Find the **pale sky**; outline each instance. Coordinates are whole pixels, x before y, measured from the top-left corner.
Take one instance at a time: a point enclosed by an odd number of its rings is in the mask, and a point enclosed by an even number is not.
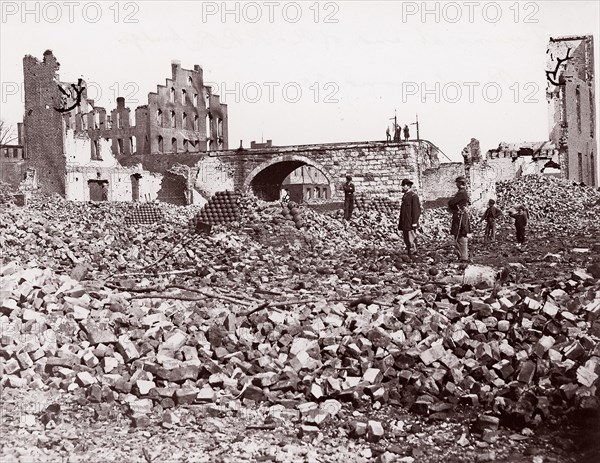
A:
[[[179,60],[185,70],[201,64],[205,79],[229,106],[229,148],[237,148],[241,139],[248,148],[251,140],[272,139],[275,145],[309,144],[385,139],[385,131],[396,110],[400,125],[414,122],[418,113],[421,136],[439,146],[452,160],[461,160],[460,152],[473,136],[480,140],[482,151],[497,147],[499,142],[540,141],[548,139],[548,121],[545,91],[546,46],[550,36],[595,34],[596,76],[599,64],[597,36],[600,20],[599,1],[402,2],[389,1],[281,2],[24,2],[3,1],[0,44],[2,96],[0,117],[14,123],[22,119],[22,63],[23,55],[30,54],[41,60],[44,50],[51,49],[61,64],[60,77],[64,81],[88,80],[88,97],[95,97],[96,104],[112,110],[117,96],[124,96],[129,107],[147,104],[147,95],[171,76],[171,60]],[[411,138],[417,134],[411,125]]]

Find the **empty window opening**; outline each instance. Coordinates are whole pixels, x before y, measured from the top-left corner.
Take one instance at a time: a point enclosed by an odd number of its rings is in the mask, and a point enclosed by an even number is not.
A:
[[[139,201],[140,197],[140,179],[142,178],[142,174],[137,173],[130,176],[132,191],[132,201],[137,202]]]
[[[594,187],[596,187],[596,177],[595,179],[596,166],[595,161],[594,154],[592,151],[591,156],[591,185]]]
[[[575,94],[576,105],[577,129],[580,134],[582,132],[581,115],[581,97],[579,88],[577,88]]]
[[[92,152],[91,153],[91,159],[94,160],[101,160],[100,152],[99,148],[99,144],[98,140],[92,140],[91,147]]]
[[[589,117],[590,117],[589,121],[590,125],[590,138],[594,139],[595,133],[594,135],[595,129],[595,105],[591,86],[589,89],[589,94],[588,105],[590,112]]]

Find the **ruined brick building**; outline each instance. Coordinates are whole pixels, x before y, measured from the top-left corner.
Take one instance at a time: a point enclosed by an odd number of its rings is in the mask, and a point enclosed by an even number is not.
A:
[[[597,170],[597,142],[595,136],[595,89],[593,36],[569,36],[550,39],[547,51],[547,98],[549,106],[550,128],[550,139],[558,148],[560,155],[560,166],[564,177],[570,180],[598,187]]]
[[[24,57],[25,110],[24,119],[26,146],[26,158],[30,167],[35,169],[41,191],[45,193],[57,193],[72,199],[101,199],[106,188],[113,199],[141,199],[145,190],[154,191],[157,178],[139,168],[124,168],[120,161],[130,156],[188,154],[228,149],[227,106],[220,103],[219,96],[211,93],[211,88],[204,85],[202,68],[197,65],[191,70],[182,69],[178,62],[172,62],[172,75],[164,85],[157,85],[157,91],[148,95],[148,104],[138,107],[133,111],[126,107],[124,97],[117,98],[117,107],[110,111],[95,105],[93,100],[87,99],[86,81],[70,82],[61,81],[58,72],[60,66],[52,51],[47,50],[41,61],[30,55]]]

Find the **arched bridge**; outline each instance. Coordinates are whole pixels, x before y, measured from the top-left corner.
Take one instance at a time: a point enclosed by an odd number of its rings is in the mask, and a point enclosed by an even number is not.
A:
[[[201,190],[216,191],[224,185],[228,188],[254,192],[256,196],[266,200],[278,200],[282,183],[287,176],[301,166],[311,166],[319,170],[328,181],[334,199],[343,197],[341,187],[347,174],[352,175],[358,192],[396,196],[400,196],[400,186],[402,178],[412,178],[418,188],[421,184],[421,172],[428,168],[439,166],[438,148],[426,140],[397,143],[375,142],[340,143],[317,145],[304,145],[243,150],[233,150],[210,153],[198,163],[198,175],[194,185]]]
[[[301,166],[312,166],[321,172],[329,184],[332,200],[343,199],[342,186],[348,173],[352,175],[358,194],[364,193],[368,195],[381,194],[395,199],[402,195],[400,186],[402,178],[411,178],[419,189],[422,185],[422,173],[425,169],[438,167],[440,150],[427,140],[410,140],[405,142],[391,142],[379,141],[288,146],[167,155],[151,155],[119,157],[121,165],[141,168],[145,177],[148,172],[162,174],[162,188],[157,198],[177,203],[201,203],[218,191],[229,190],[252,191],[257,197],[267,200],[278,200],[282,183],[288,175]]]

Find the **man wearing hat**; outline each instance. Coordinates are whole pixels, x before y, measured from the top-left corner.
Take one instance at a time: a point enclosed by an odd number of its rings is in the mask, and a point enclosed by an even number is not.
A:
[[[404,194],[402,199],[398,229],[402,231],[404,241],[409,256],[416,252],[416,233],[421,212],[420,202],[417,193],[412,190],[413,183],[410,179],[404,178],[401,183],[401,187]]]
[[[351,218],[354,206],[354,199],[355,187],[352,182],[352,178],[350,175],[346,175],[346,182],[343,187],[345,197],[344,206],[344,219],[349,221]]]
[[[469,203],[469,199],[466,187],[467,182],[465,176],[458,176],[455,181],[458,190],[454,196],[448,202],[448,207],[452,214],[452,219],[450,233],[454,237],[456,247],[458,251],[460,262],[469,262],[468,251],[468,240],[467,236],[470,231],[469,217],[466,208]]]

